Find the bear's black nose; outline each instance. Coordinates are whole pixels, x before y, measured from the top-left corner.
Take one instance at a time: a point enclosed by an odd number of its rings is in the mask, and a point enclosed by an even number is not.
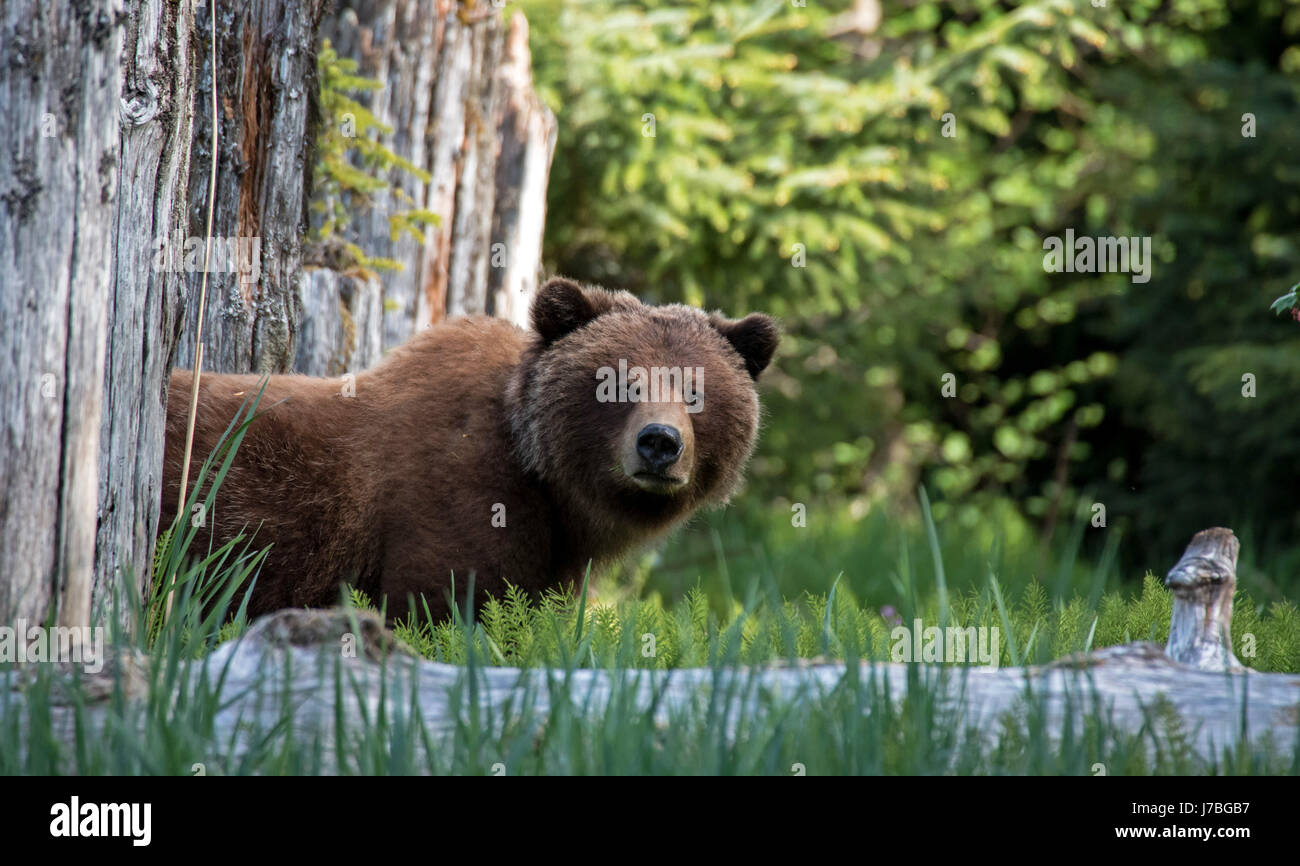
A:
[[[659,473],[675,463],[683,451],[683,442],[680,432],[674,427],[662,424],[652,423],[642,428],[637,437],[637,450],[650,472]]]

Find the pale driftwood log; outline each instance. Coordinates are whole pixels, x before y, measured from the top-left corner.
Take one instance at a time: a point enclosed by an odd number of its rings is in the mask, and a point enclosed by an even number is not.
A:
[[[286,372],[294,361],[294,339],[300,315],[296,292],[300,276],[310,168],[310,113],[316,78],[316,37],[325,0],[246,0],[219,6],[217,18],[217,83],[220,107],[218,170],[213,237],[228,245],[243,243],[257,263],[242,270],[223,267],[229,247],[215,249],[210,277],[204,334],[206,369],[227,372]],[[193,152],[187,199],[190,208],[189,237],[204,238],[211,154],[210,27],[207,16],[199,16],[194,30],[199,60],[195,66]],[[197,250],[198,269],[188,275],[187,300],[176,366],[190,367],[194,354],[202,249]]]
[[[440,225],[427,227],[423,241],[390,238],[388,216],[402,205],[392,193],[376,194],[371,209],[352,225],[347,236],[370,255],[399,261],[402,270],[381,275],[385,298],[384,348],[398,345],[418,329],[452,315],[487,312],[523,324],[539,280],[547,180],[555,142],[556,121],[533,91],[526,21],[517,12],[504,27],[495,6],[465,4],[450,0],[340,0],[320,31],[342,55],[358,61],[360,74],[385,82],[385,89],[358,97],[392,132],[382,143],[431,173],[432,181],[426,185],[397,170],[392,177],[405,197],[441,217]]]
[[[423,721],[436,748],[458,722],[451,695],[459,694],[460,722],[468,722],[467,669],[426,661],[399,650],[380,660],[393,640],[376,617],[361,614],[355,626],[342,611],[286,610],[259,620],[241,640],[224,643],[187,674],[222,681],[223,703],[214,720],[216,747],[234,746],[229,752],[204,756],[220,765],[233,766],[259,740],[285,721],[281,713],[285,698],[293,711],[288,736],[303,745],[320,738],[329,771],[337,717],[353,732],[383,709],[391,720],[409,715],[413,687]],[[1103,709],[1113,728],[1132,736],[1154,722],[1156,737],[1171,733],[1159,727],[1169,710],[1176,712],[1197,756],[1210,761],[1243,740],[1260,753],[1287,756],[1295,746],[1300,674],[1227,674],[1195,669],[1169,660],[1157,645],[1139,644],[1099,651],[1084,660],[1041,667],[999,669],[919,665],[920,680],[958,714],[951,721],[963,730],[980,730],[991,744],[1003,728],[1003,717],[1024,718],[1027,690],[1040,699],[1049,736],[1055,741],[1070,718],[1077,736],[1084,719]],[[513,706],[517,720],[545,723],[556,688],[572,699],[570,710],[599,716],[613,694],[621,694],[666,726],[676,711],[718,695],[717,713],[734,727],[738,720],[780,710],[783,703],[823,701],[847,675],[844,664],[811,664],[804,666],[658,671],[575,670],[570,676],[561,671],[479,668],[476,689],[483,717],[500,724],[502,706]],[[147,659],[126,652],[85,685],[90,705],[82,712],[91,737],[105,721],[114,670],[120,670],[127,693],[139,699],[148,687]],[[858,674],[896,702],[907,695],[909,664],[864,664]],[[54,736],[70,743],[76,732],[71,701],[53,711]],[[23,712],[23,693],[0,688],[0,715]],[[341,665],[343,689],[336,714],[335,667]],[[356,647],[354,657],[345,657],[344,646]],[[19,677],[10,674],[10,687],[20,685]]]
[[[1300,675],[1247,673],[1198,668],[1171,659],[1154,643],[1137,643],[1070,657],[1047,666],[995,669],[977,667],[865,663],[858,673],[896,701],[906,696],[911,668],[959,715],[952,721],[962,729],[983,731],[990,741],[999,734],[1004,716],[1023,717],[1027,692],[1041,700],[1049,736],[1056,739],[1071,718],[1077,735],[1083,720],[1101,709],[1115,728],[1130,735],[1160,725],[1170,709],[1178,716],[1196,754],[1208,761],[1222,756],[1220,750],[1244,742],[1263,754],[1289,755],[1295,747],[1300,714]],[[459,693],[462,721],[467,718],[466,668],[420,660],[398,644],[376,616],[332,611],[286,610],[258,620],[241,640],[225,643],[200,662],[190,675],[224,676],[223,694],[232,697],[215,718],[216,742],[235,744],[230,754],[212,756],[217,762],[237,760],[259,736],[281,723],[282,696],[293,706],[292,736],[301,742],[333,743],[336,718],[334,668],[342,665],[341,717],[352,730],[383,706],[390,719],[409,712],[412,687],[434,744],[457,723],[451,695]],[[499,719],[501,706],[525,707],[535,723],[544,723],[557,688],[586,713],[601,714],[612,694],[624,694],[667,725],[673,711],[713,695],[730,706],[717,710],[727,720],[771,711],[787,701],[820,701],[847,676],[844,664],[812,664],[714,670],[639,671],[578,670],[572,673],[481,667],[477,682],[477,698],[489,717]],[[127,653],[86,686],[90,695],[108,696],[111,670],[120,669],[127,692],[138,698],[148,685],[140,657]],[[74,735],[72,709],[55,709],[55,735],[68,740]],[[0,715],[21,710],[22,693],[0,690]],[[1205,551],[1205,537],[1215,539],[1215,551],[1227,544],[1223,529],[1200,534],[1189,549]],[[91,705],[85,715],[91,726],[102,724],[106,702]]]
[[[120,113],[121,138],[120,177],[113,250],[116,258],[109,318],[100,465],[95,587],[96,622],[107,613],[115,589],[128,592],[123,568],[134,580],[130,587],[141,598],[148,588],[153,541],[157,534],[168,377],[179,309],[186,283],[183,271],[166,267],[169,260],[158,245],[181,243],[190,225],[186,194],[189,181],[192,132],[194,7],[189,3],[172,4],[159,0],[127,0]]]
[[[307,267],[303,271],[301,285],[303,314],[293,371],[314,376],[335,377],[351,372],[359,372],[377,364],[382,356],[383,299],[379,278],[372,273],[357,271],[345,273],[326,268]]]
[[[0,409],[5,430],[0,438],[0,623],[21,617],[41,622],[55,601],[60,623],[82,624],[89,620],[96,534],[96,502],[108,303],[113,281],[113,229],[118,185],[122,26],[120,1],[8,0],[0,8],[0,234]]]

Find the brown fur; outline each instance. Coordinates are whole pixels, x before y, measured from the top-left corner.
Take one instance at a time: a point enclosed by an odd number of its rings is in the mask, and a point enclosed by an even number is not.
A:
[[[270,377],[250,427],[199,538],[202,548],[254,529],[256,545],[272,543],[249,607],[254,615],[289,606],[322,606],[338,603],[340,583],[351,583],[377,600],[386,595],[389,616],[405,615],[408,596],[424,596],[435,618],[445,615],[453,574],[459,598],[473,573],[478,602],[484,592],[501,596],[507,581],[531,593],[580,581],[590,560],[595,571],[671,530],[701,506],[723,504],[739,484],[757,432],[760,411],[752,381],[767,364],[778,339],[772,320],[757,314],[735,321],[680,305],[649,307],[630,296],[553,280],[540,290],[533,308],[534,333],[486,316],[455,319],[418,334],[373,369],[356,375],[354,395],[344,396],[344,380],[288,375]],[[658,403],[603,403],[596,400],[596,370],[621,359],[630,365],[704,367],[703,410],[687,414],[680,391]],[[201,381],[191,480],[246,398],[259,390],[259,376],[205,374]],[[174,518],[192,373],[178,370],[171,375],[164,468],[163,522]],[[634,478],[636,432],[654,421],[682,430],[683,452],[665,485]],[[493,526],[494,505],[504,504],[506,527]]]

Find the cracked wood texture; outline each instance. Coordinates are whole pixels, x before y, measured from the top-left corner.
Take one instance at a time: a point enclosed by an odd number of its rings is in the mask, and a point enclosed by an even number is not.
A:
[[[113,246],[120,149],[118,119],[121,91],[122,4],[116,0],[7,0],[0,8],[0,259],[0,408],[4,418],[0,453],[0,622],[41,621],[55,605],[60,624],[81,624],[89,621],[96,538],[96,506],[108,312],[113,280]]]
[[[281,373],[291,369],[301,312],[298,291],[310,180],[310,138],[316,80],[315,39],[326,0],[236,0],[217,5],[217,58],[218,118],[211,117],[210,16],[197,15],[193,29],[198,59],[194,66],[192,167],[188,187],[188,236],[203,239],[206,229],[212,122],[218,123],[218,169],[213,237],[226,245],[243,243],[250,255],[237,257],[245,267],[211,268],[204,331],[206,371]],[[186,303],[175,366],[192,367],[203,249],[195,250],[200,268],[187,274]]]
[[[194,5],[156,0],[127,0],[120,116],[121,174],[113,240],[116,257],[110,303],[103,417],[100,442],[99,511],[94,595],[97,622],[108,614],[113,591],[147,592],[158,521],[167,389],[180,307],[187,287],[183,271],[168,267],[169,258],[158,255],[160,243],[181,244],[189,229],[187,198],[193,125],[189,109],[194,97],[193,49]]]
[[[383,290],[378,276],[358,271],[340,271],[327,268],[306,267],[302,275],[301,292],[304,314],[301,322],[294,366],[294,371],[316,376],[336,377],[366,369],[378,363],[382,356]]]
[[[533,90],[526,19],[517,12],[505,24],[494,7],[443,0],[339,0],[320,30],[341,55],[358,61],[358,74],[384,82],[384,89],[356,96],[392,132],[380,139],[388,148],[431,173],[429,184],[400,171],[389,177],[404,198],[440,216],[440,225],[426,227],[422,243],[408,237],[391,239],[388,218],[399,206],[395,193],[376,193],[371,210],[355,219],[347,237],[371,255],[400,261],[402,270],[381,274],[384,307],[382,341],[385,350],[401,343],[417,330],[453,315],[485,312],[525,325],[529,304],[538,284],[547,182],[557,123]],[[306,318],[338,315],[333,295],[314,290]],[[343,357],[345,350],[330,349],[308,353],[318,359]],[[299,371],[324,376],[331,367],[299,367]]]

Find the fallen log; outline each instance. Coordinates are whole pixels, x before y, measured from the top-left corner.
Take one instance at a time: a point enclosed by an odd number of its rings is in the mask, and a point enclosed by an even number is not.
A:
[[[195,665],[191,676],[221,681],[222,706],[215,720],[216,742],[232,744],[224,760],[237,761],[257,738],[285,721],[288,706],[293,738],[332,743],[339,720],[348,726],[370,723],[381,708],[391,719],[409,713],[414,700],[433,742],[467,720],[470,705],[478,705],[480,723],[495,730],[501,722],[500,708],[508,706],[543,721],[559,701],[598,715],[615,700],[653,714],[657,724],[668,725],[674,714],[709,696],[725,703],[729,724],[796,702],[821,701],[853,674],[893,702],[903,699],[911,688],[929,688],[962,729],[985,732],[991,743],[1008,714],[1021,718],[1033,702],[1054,740],[1070,721],[1078,732],[1086,718],[1101,713],[1114,729],[1132,734],[1151,727],[1154,708],[1181,719],[1195,755],[1210,761],[1238,743],[1276,756],[1296,749],[1300,702],[1300,674],[1266,674],[1247,671],[1212,643],[1228,636],[1223,598],[1235,585],[1236,539],[1228,529],[1199,532],[1165,581],[1177,595],[1168,651],[1145,641],[1067,657],[1048,665],[1008,668],[865,662],[854,672],[841,663],[802,663],[744,668],[661,670],[557,670],[480,667],[474,670],[420,659],[398,642],[377,615],[344,610],[285,610],[258,620],[241,639],[226,642]],[[118,658],[86,692],[107,696],[102,678],[120,676],[128,696],[140,697],[147,684],[145,661],[136,654]],[[58,737],[75,736],[72,709],[56,711],[52,726]],[[84,719],[101,723],[108,701],[84,709]],[[11,693],[0,714],[14,711],[22,696]]]

